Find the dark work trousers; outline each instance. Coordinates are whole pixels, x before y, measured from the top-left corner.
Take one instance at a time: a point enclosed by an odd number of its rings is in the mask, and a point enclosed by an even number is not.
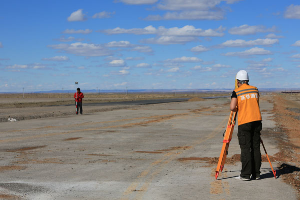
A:
[[[82,102],[77,102],[77,110],[78,112],[80,108],[80,114],[82,114]]]
[[[240,176],[244,178],[250,178],[250,174],[254,178],[259,177],[260,175],[261,160],[260,145],[260,132],[262,129],[262,125],[261,121],[254,121],[256,122],[252,122],[244,124],[238,126],[238,137],[239,143],[241,150],[241,156],[242,168]]]

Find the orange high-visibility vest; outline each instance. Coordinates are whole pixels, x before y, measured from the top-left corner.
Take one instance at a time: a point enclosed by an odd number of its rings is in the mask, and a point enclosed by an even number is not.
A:
[[[233,91],[235,91],[237,96],[238,116],[238,125],[240,125],[251,122],[256,121],[261,121],[262,119],[260,110],[259,105],[259,93],[257,88],[256,87],[245,84],[243,84],[238,88]]]

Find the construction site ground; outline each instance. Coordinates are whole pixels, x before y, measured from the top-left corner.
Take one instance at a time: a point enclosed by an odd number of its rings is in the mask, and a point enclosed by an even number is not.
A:
[[[102,106],[83,104],[84,114],[75,115],[75,105],[51,105],[51,101],[46,101],[48,106],[41,106],[38,101],[30,102],[30,106],[21,103],[15,107],[17,100],[8,100],[1,102],[1,118],[16,118],[17,122],[0,122],[0,199],[52,199],[59,200],[68,199],[72,200],[93,199],[115,200],[136,199],[158,200],[207,199],[217,200],[222,199],[280,199],[299,200],[300,188],[300,96],[296,94],[265,93],[261,95],[260,106],[263,118],[263,128],[261,135],[278,178],[275,179],[265,155],[263,148],[261,148],[262,156],[261,179],[248,181],[237,180],[241,170],[240,155],[240,150],[237,139],[237,133],[238,123],[235,127],[224,170],[215,180],[215,171],[222,146],[223,136],[230,112],[229,108],[230,98],[223,98],[205,99],[194,97],[187,101],[182,102],[156,103],[145,105],[108,105]]]

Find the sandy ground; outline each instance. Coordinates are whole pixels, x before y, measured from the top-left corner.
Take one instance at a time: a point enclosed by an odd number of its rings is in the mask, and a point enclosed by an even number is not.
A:
[[[263,127],[262,136],[274,168],[277,172],[278,179],[274,179],[268,162],[262,150],[263,158],[261,180],[257,181],[243,182],[236,180],[241,166],[239,161],[240,153],[235,130],[224,171],[219,175],[219,179],[215,181],[215,171],[222,144],[222,135],[229,116],[228,106],[230,100],[225,98],[206,100],[199,98],[187,102],[124,107],[118,106],[84,107],[84,116],[74,116],[74,106],[41,106],[41,101],[33,100],[38,106],[32,105],[32,100],[23,101],[19,107],[12,106],[2,107],[1,112],[6,114],[13,113],[22,120],[15,122],[2,122],[0,133],[1,137],[0,178],[0,199],[299,199],[300,188],[299,183],[299,164],[300,152],[299,123],[300,97],[295,95],[267,94],[261,97],[261,109],[263,116]],[[1,103],[9,105],[18,105],[18,98]],[[25,105],[31,105],[28,109]]]

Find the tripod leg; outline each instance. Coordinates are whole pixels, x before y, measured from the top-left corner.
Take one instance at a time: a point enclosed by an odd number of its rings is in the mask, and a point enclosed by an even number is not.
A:
[[[261,138],[260,139],[261,143],[266,154],[266,156],[271,167],[273,174],[276,180],[276,172],[273,168],[268,155],[263,142]]]
[[[229,118],[227,128],[225,132],[224,138],[223,140],[223,144],[219,159],[217,167],[216,172],[215,178],[217,179],[220,171],[222,172],[224,168],[225,163],[228,152],[229,146],[229,144],[232,138],[233,128],[234,130],[235,118],[236,114],[235,112],[231,112]]]

